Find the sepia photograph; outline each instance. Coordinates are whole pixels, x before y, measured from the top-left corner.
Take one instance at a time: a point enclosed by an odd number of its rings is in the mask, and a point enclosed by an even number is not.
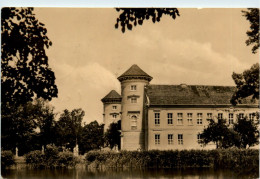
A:
[[[139,178],[187,179],[200,178],[259,178],[259,8],[90,8],[32,7],[2,7],[1,13],[1,178],[51,179],[64,178]]]

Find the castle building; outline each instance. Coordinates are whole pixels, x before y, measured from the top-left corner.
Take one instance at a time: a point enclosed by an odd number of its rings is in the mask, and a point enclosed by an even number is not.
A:
[[[104,106],[104,119],[105,129],[106,131],[110,123],[121,120],[121,150],[149,150],[156,149],[160,150],[181,149],[208,149],[217,147],[213,144],[204,147],[199,144],[200,137],[199,133],[208,125],[208,119],[212,119],[216,120],[221,118],[226,119],[230,126],[236,121],[237,117],[242,117],[247,116],[254,119],[254,113],[258,110],[259,106],[257,102],[253,102],[249,99],[243,99],[241,104],[234,106],[230,105],[230,100],[235,90],[235,86],[219,86],[197,85],[188,85],[184,84],[176,85],[159,85],[149,84],[153,78],[136,65],[132,65],[129,69],[118,78],[121,84],[121,96],[114,89],[102,99]]]

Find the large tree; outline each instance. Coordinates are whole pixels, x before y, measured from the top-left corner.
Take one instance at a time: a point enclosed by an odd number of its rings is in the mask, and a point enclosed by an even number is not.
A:
[[[1,124],[2,124],[1,134],[2,144],[3,149],[15,150],[13,149],[17,146],[19,150],[19,154],[23,154],[28,152],[34,149],[40,149],[42,145],[45,145],[54,141],[54,127],[55,123],[54,118],[53,107],[49,106],[43,99],[39,99],[32,102],[29,102],[24,105],[21,105],[14,110],[9,114],[5,114],[2,118]]]
[[[46,101],[41,99],[37,99],[35,102],[34,106],[35,109],[32,114],[36,116],[35,119],[37,127],[38,137],[38,141],[37,141],[40,146],[45,146],[48,144],[54,143],[56,138],[55,137],[56,132],[55,129],[56,122],[55,119],[56,114],[54,112],[54,107],[50,105]]]
[[[209,125],[204,129],[200,135],[201,135],[201,139],[200,143],[204,145],[206,145],[211,142],[214,142],[212,143],[216,144],[216,148],[228,148],[238,144],[238,137],[237,133],[233,130],[230,130],[226,124],[226,120],[222,119],[218,119],[218,121],[216,122],[212,119],[209,120]]]
[[[133,26],[140,25],[142,25],[144,20],[148,20],[151,18],[154,24],[156,22],[159,22],[163,15],[168,15],[172,17],[174,19],[177,17],[175,16],[179,16],[179,12],[177,8],[116,8],[117,11],[121,13],[120,14],[116,21],[115,28],[119,28],[117,27],[121,26],[121,31],[124,33],[127,27],[128,30],[132,30]]]
[[[104,124],[100,124],[96,121],[94,121],[88,124],[83,127],[81,135],[81,139],[79,142],[79,147],[80,153],[84,154],[86,152],[91,150],[100,149],[104,146],[104,137],[103,133],[104,129]]]
[[[257,8],[248,8],[248,10],[246,11],[241,11],[243,12],[243,16],[247,17],[246,18],[250,23],[250,29],[251,30],[247,31],[248,39],[246,40],[246,44],[249,45],[253,45],[252,49],[252,53],[256,53],[258,48],[259,48],[259,9]]]
[[[235,131],[239,134],[240,138],[240,146],[241,148],[245,148],[253,146],[259,143],[259,131],[258,127],[259,123],[259,115],[255,115],[254,118],[255,119],[250,119],[247,117],[242,118],[238,118],[237,124],[236,122],[234,125],[234,131]]]
[[[46,49],[50,47],[52,43],[47,36],[47,30],[43,23],[39,22],[36,18],[32,8],[2,8],[1,29],[2,33],[1,34],[2,39],[1,50],[2,55],[1,68],[1,98],[2,110],[9,106],[17,106],[21,104],[24,104],[31,100],[35,97],[50,100],[54,97],[57,97],[57,87],[55,84],[55,76],[48,63],[48,57],[46,54]]]
[[[108,129],[105,133],[105,140],[107,147],[108,145],[110,149],[114,149],[112,148],[117,147],[120,149],[120,142],[121,136],[120,138],[121,132],[120,134],[121,126],[121,121],[117,121],[119,122],[111,123]]]
[[[254,100],[259,99],[259,63],[257,63],[253,65],[252,66],[250,69],[246,70],[242,73],[241,74],[233,72],[232,77],[236,85],[236,90],[232,97],[231,102],[234,105],[238,104],[236,103],[241,103],[241,100],[244,98],[251,96],[253,101]]]
[[[16,144],[22,147],[29,145],[28,141],[32,136],[36,124],[34,119],[35,115],[32,101],[37,98],[42,98],[50,101],[53,97],[57,97],[58,90],[55,84],[55,76],[48,63],[48,58],[45,51],[51,45],[51,41],[47,38],[47,30],[42,23],[37,20],[33,12],[33,8],[2,8],[1,15],[1,41],[2,39],[1,48],[1,109],[2,145],[13,150]],[[20,145],[20,142],[24,142],[24,145]]]
[[[70,111],[66,109],[63,112],[60,116],[58,121],[57,122],[55,131],[56,130],[57,131],[56,136],[57,142],[55,143],[59,146],[65,146],[71,149],[72,150],[78,142],[80,140],[82,129],[82,121],[85,114],[85,113],[83,110],[79,108],[80,109],[74,109],[71,111]]]

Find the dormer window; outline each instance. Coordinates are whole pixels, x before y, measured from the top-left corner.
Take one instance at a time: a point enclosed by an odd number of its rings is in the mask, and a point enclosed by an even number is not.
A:
[[[136,91],[137,87],[136,85],[131,85],[130,88],[131,91]]]

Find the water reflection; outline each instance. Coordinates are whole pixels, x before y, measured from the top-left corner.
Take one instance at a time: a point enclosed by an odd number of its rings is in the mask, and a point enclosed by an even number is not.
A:
[[[237,178],[242,176],[235,176],[235,173],[229,170],[217,170],[205,168],[201,169],[129,169],[125,169],[119,168],[121,169],[108,169],[104,170],[96,169],[63,169],[43,170],[21,169],[13,169],[2,171],[2,177],[7,178],[12,178],[16,179],[20,178],[33,179],[60,179],[58,178],[66,179],[70,179],[93,178],[97,179],[101,178],[126,179],[130,179],[134,178],[141,179],[151,179],[155,178],[166,179],[170,178],[179,179],[204,179],[202,178],[212,179]],[[250,176],[243,176],[242,178],[247,178]]]

